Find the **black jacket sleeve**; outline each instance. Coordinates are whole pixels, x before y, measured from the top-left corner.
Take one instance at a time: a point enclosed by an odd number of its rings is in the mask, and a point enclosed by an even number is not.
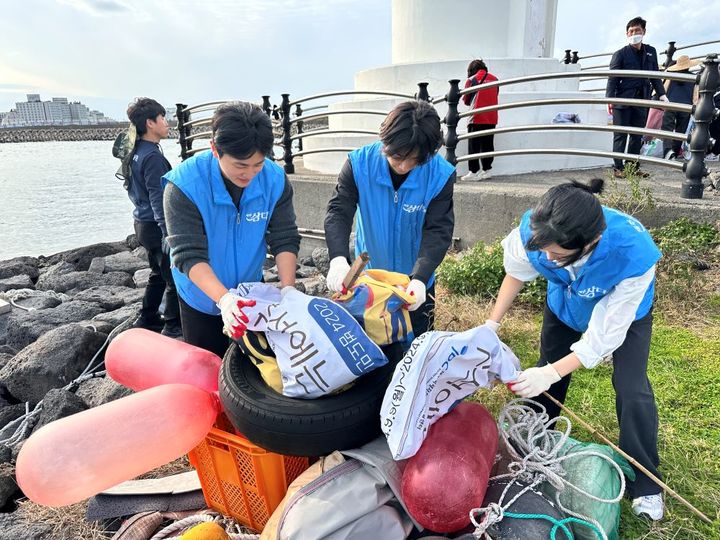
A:
[[[418,257],[412,270],[411,277],[427,284],[431,276],[442,261],[451,244],[454,225],[453,192],[457,173],[453,172],[438,195],[429,204],[426,212],[421,241]]]
[[[170,169],[169,164],[162,154],[158,152],[151,152],[144,161],[143,166],[143,176],[154,218],[161,229],[163,235],[167,236],[167,231],[163,206],[163,197],[162,178]]]
[[[650,81],[653,88],[658,97],[666,95],[665,89],[661,79],[657,78],[651,78]],[[652,52],[651,64],[648,69],[654,71],[659,71],[659,67],[657,55],[656,51],[653,47]]]
[[[168,234],[167,240],[171,250],[173,264],[186,275],[194,265],[200,262],[209,263],[208,243],[203,220],[200,212],[193,202],[174,184],[168,183],[165,188],[163,197]]]
[[[345,256],[349,262],[350,256],[349,240],[354,218],[359,200],[359,196],[350,161],[346,160],[339,175],[334,194],[328,204],[324,225],[326,241],[330,261],[337,256]]]
[[[266,241],[269,247],[270,253],[275,256],[283,252],[290,252],[298,255],[300,244],[300,237],[296,223],[296,217],[293,205],[293,188],[286,175],[285,177],[285,184],[283,192],[274,209],[268,225],[266,236]]]
[[[622,52],[622,48],[614,53],[612,57],[610,62],[609,69],[612,70],[624,69],[624,66]],[[619,78],[617,77],[609,77],[606,88],[606,97],[616,97]]]

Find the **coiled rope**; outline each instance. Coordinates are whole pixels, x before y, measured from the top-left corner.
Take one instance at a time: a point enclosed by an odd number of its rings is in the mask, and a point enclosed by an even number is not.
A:
[[[609,456],[590,450],[585,450],[569,454],[561,455],[570,433],[572,425],[568,417],[560,416],[551,420],[543,406],[526,399],[515,399],[508,403],[501,412],[498,419],[499,432],[502,440],[513,461],[508,466],[509,473],[495,476],[489,480],[511,479],[504,489],[497,503],[470,510],[470,520],[476,528],[473,534],[476,538],[483,538],[488,528],[506,517],[521,519],[542,519],[552,522],[551,540],[555,540],[558,529],[563,530],[568,539],[572,537],[565,523],[576,523],[588,527],[602,540],[608,538],[597,520],[574,512],[563,506],[560,500],[560,493],[569,488],[590,499],[600,503],[613,504],[621,501],[625,488],[625,479],[621,468]],[[600,498],[572,484],[565,478],[566,472],[562,465],[567,459],[593,456],[605,460],[616,470],[620,479],[620,487],[618,495],[611,499]],[[506,511],[522,496],[543,482],[548,482],[556,491],[555,501],[559,509],[571,517],[560,520],[541,514],[521,514]],[[506,503],[505,498],[509,490],[518,481],[528,484]],[[549,429],[550,424],[564,422],[565,430]],[[537,412],[538,406],[543,412]]]
[[[173,523],[164,528],[151,537],[150,540],[180,540],[182,533],[194,526],[198,524],[212,522],[217,523],[224,528],[231,540],[259,540],[260,535],[256,534],[250,534],[243,532],[242,528],[235,520],[214,512],[205,512],[200,514],[196,514],[180,520]],[[180,536],[176,535],[181,532]]]

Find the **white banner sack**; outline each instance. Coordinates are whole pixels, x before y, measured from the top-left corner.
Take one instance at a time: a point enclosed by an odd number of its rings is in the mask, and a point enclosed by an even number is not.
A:
[[[397,365],[392,379],[385,394],[381,409],[381,424],[394,460],[405,459],[413,456],[419,449],[430,426],[447,412],[459,401],[472,394],[480,387],[489,387],[495,379],[504,383],[515,380],[520,372],[520,363],[514,353],[487,327],[481,326],[462,332],[451,332],[429,331],[415,339],[401,362]]]
[[[281,374],[284,395],[297,398],[315,398],[328,394],[372,370],[385,365],[388,361],[381,349],[369,338],[360,325],[344,308],[328,299],[306,295],[291,287],[286,287],[283,291],[271,285],[262,283],[241,283],[233,292],[243,297],[257,301],[255,306],[242,308],[250,320],[247,326],[249,330],[262,331],[275,354]]]

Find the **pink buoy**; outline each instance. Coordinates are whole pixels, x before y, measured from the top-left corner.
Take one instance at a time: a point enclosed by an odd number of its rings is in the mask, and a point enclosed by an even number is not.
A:
[[[25,442],[18,456],[16,470],[17,483],[29,499],[39,504],[55,507],[70,505],[183,456],[202,441],[213,425],[219,408],[217,396],[188,384],[170,384],[149,389],[61,419],[42,427]]]
[[[217,355],[204,349],[144,329],[134,328],[121,333],[109,344],[105,357],[105,366],[110,377],[115,381],[133,390],[138,391],[164,384],[177,383],[190,384],[210,392],[216,392],[218,388],[218,377],[221,361]]]
[[[459,530],[470,524],[469,511],[482,505],[498,443],[498,430],[494,418],[482,405],[472,402],[462,402],[431,426],[419,451],[408,460],[402,477],[401,492],[408,511],[418,523],[432,531],[445,533]]]

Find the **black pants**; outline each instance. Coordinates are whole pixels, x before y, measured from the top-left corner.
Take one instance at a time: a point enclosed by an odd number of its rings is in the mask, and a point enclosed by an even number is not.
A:
[[[179,324],[179,315],[178,298],[171,270],[169,256],[162,253],[162,232],[156,222],[134,221],[134,228],[138,242],[146,249],[151,271],[143,299],[141,311],[141,317],[151,319],[156,318],[164,294],[165,296],[165,304],[164,317],[166,324]]]
[[[485,152],[490,152],[494,151],[494,134],[485,136],[468,139],[468,153],[471,154]],[[497,126],[490,124],[471,124],[468,124],[468,133],[483,131],[495,128]],[[483,171],[491,170],[494,157],[486,157],[481,159]],[[468,161],[469,170],[474,173],[478,172],[480,168],[480,163],[478,159],[472,159]]]
[[[619,446],[657,477],[662,478],[657,469],[659,462],[657,449],[658,427],[658,414],[652,388],[647,376],[647,366],[652,328],[652,311],[649,314],[631,324],[624,342],[613,354],[613,370],[612,381],[616,395],[615,404],[620,433]],[[543,320],[541,338],[539,366],[554,362],[570,353],[570,345],[579,340],[581,334],[567,326],[556,317],[546,305]],[[634,497],[661,493],[661,488],[634,467],[637,478],[632,485],[628,484],[628,492]],[[567,375],[551,386],[548,393],[564,404],[571,376]],[[534,399],[545,407],[551,418],[557,417],[561,409],[541,395]]]
[[[685,133],[690,119],[690,113],[677,111],[666,110],[663,115],[662,126],[662,130],[681,133]],[[671,150],[677,155],[679,155],[682,145],[682,141],[667,139],[663,139],[663,155],[665,155]]]
[[[180,314],[182,322],[183,336],[185,342],[212,352],[222,358],[224,355],[230,343],[229,339],[223,332],[223,321],[221,315],[210,315],[199,311],[191,307],[180,297]]]
[[[645,127],[647,121],[648,109],[640,107],[628,107],[618,108],[616,105],[613,109],[613,124],[618,126]],[[642,144],[642,136],[615,132],[613,139],[613,152],[625,153],[627,143],[627,153],[639,155]],[[622,159],[614,159],[614,169],[623,169],[624,165]],[[627,141],[629,136],[629,143]]]
[[[435,285],[434,284],[426,290],[426,302],[416,310],[410,312],[410,317],[414,335],[416,338],[427,331],[434,329],[435,295]]]

